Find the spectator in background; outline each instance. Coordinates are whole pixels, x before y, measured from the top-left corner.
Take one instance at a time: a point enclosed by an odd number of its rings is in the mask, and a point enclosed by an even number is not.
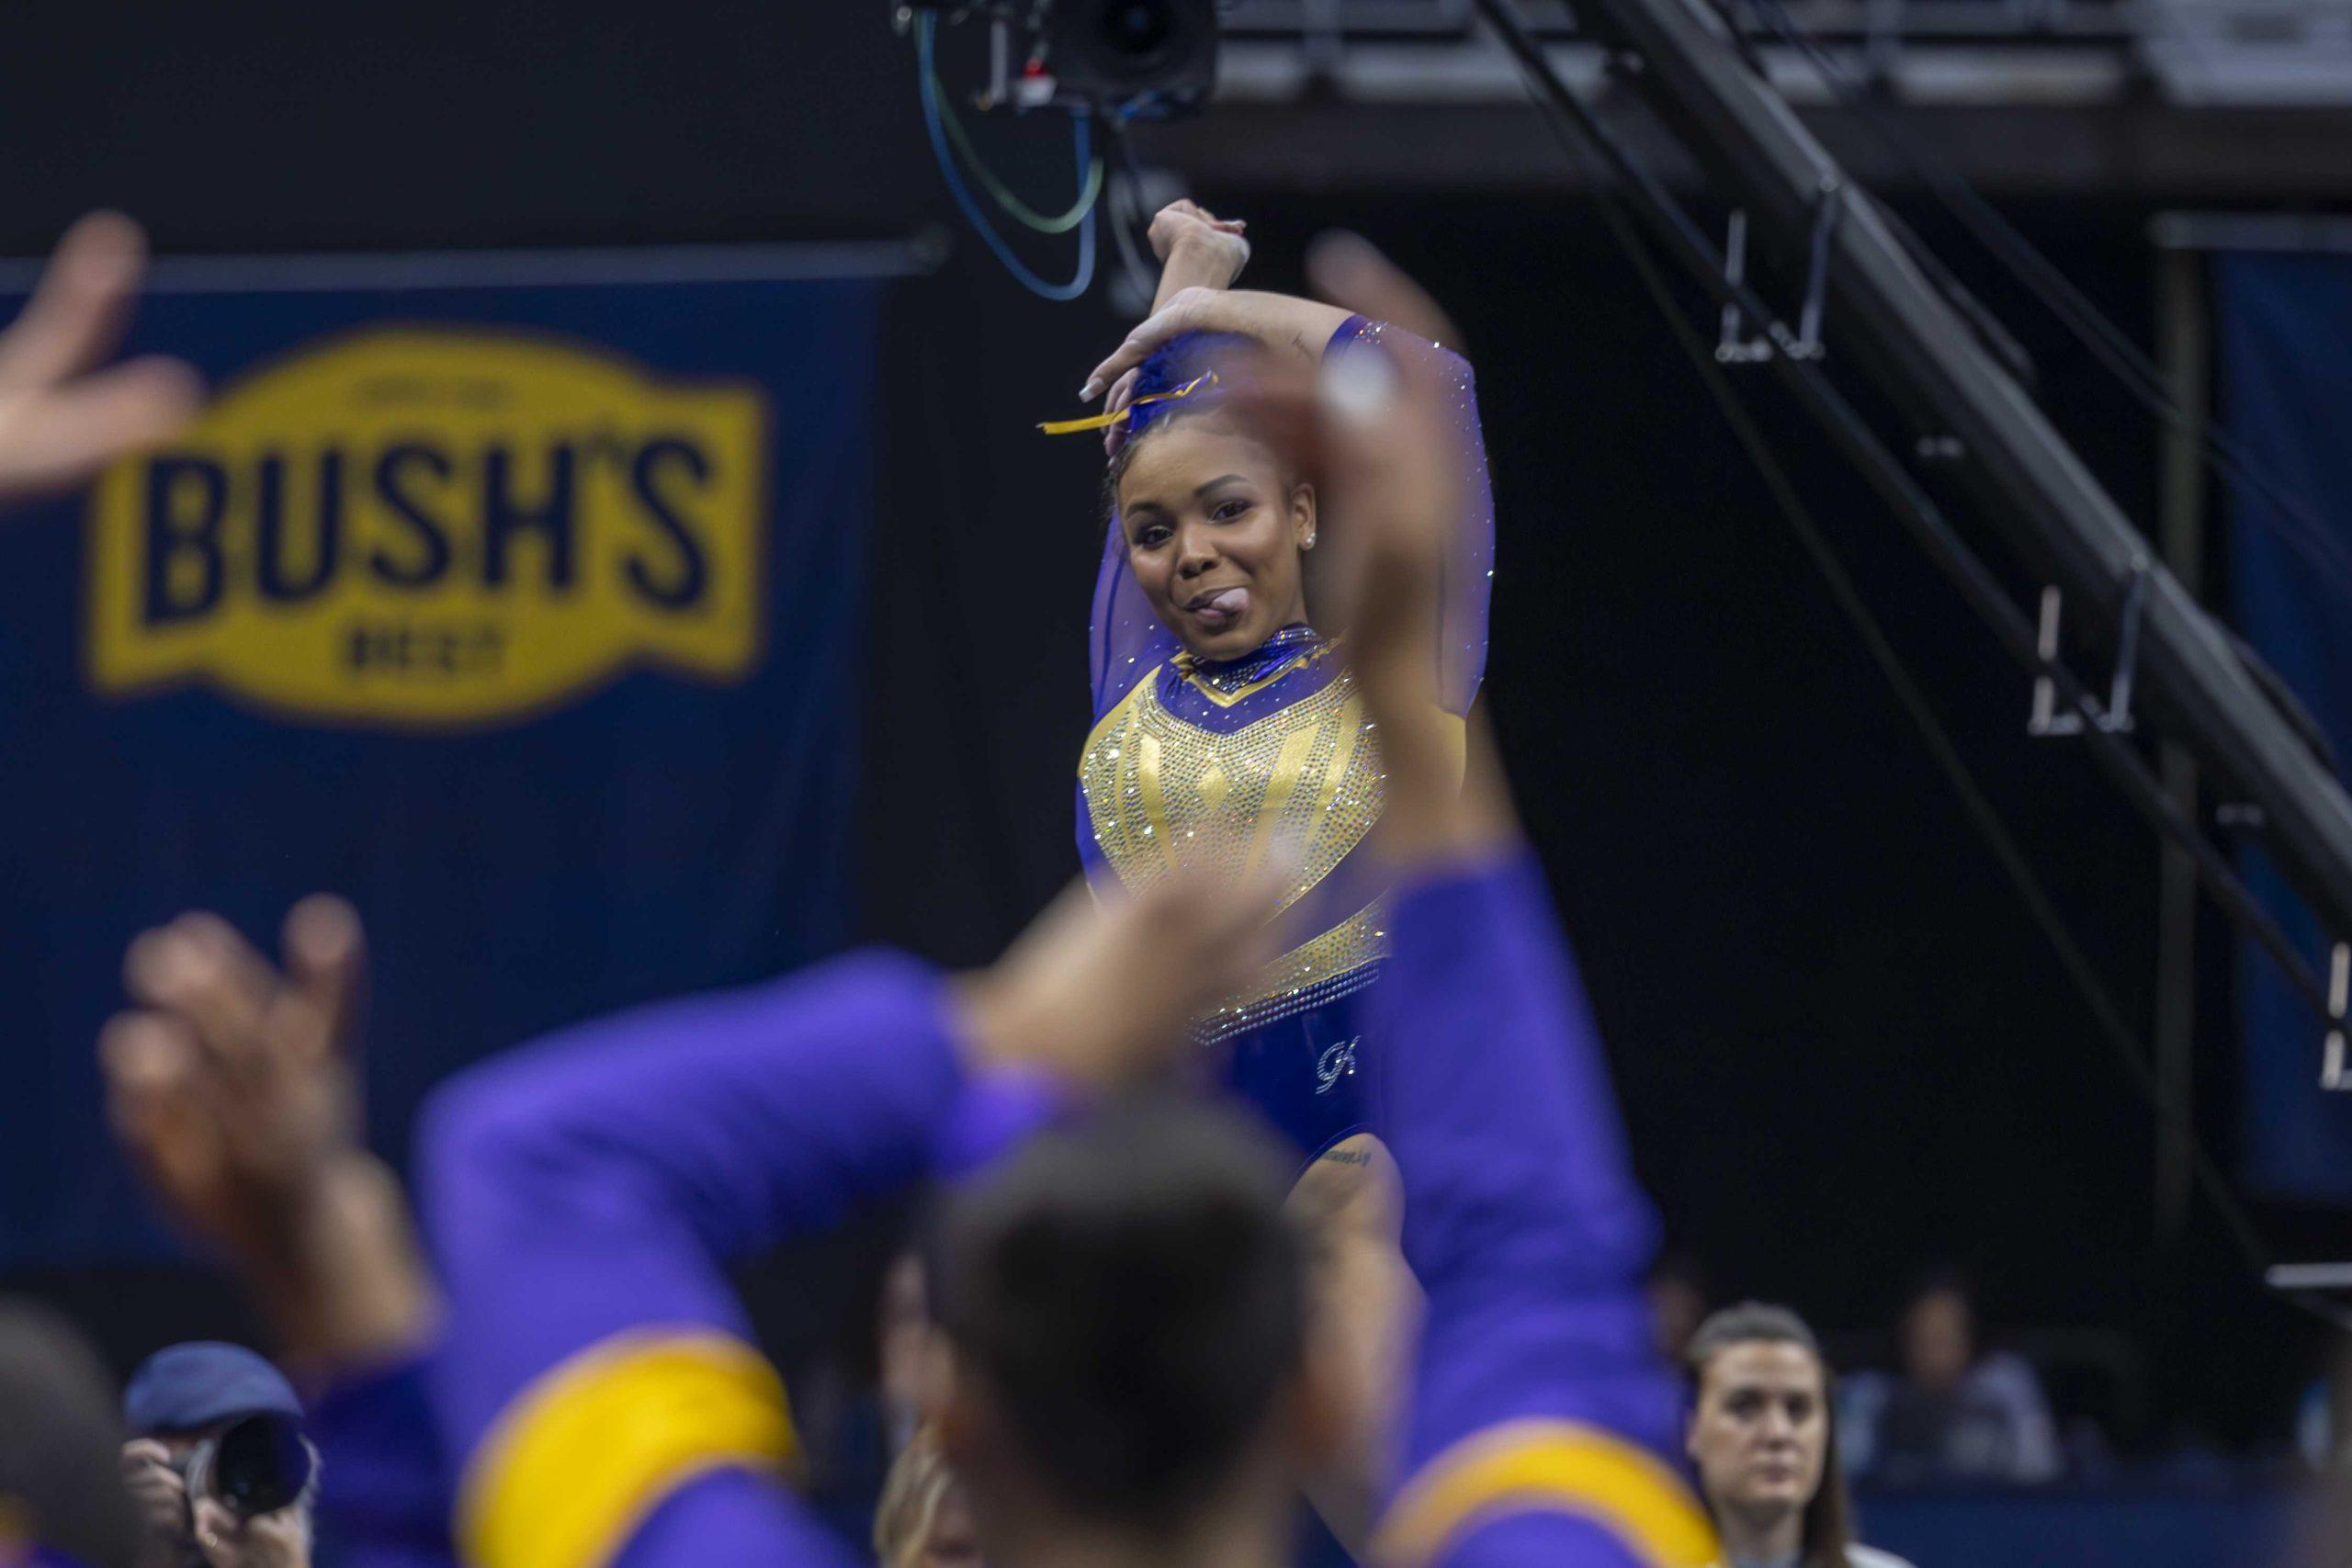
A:
[[[1711,1293],[1704,1268],[1694,1256],[1676,1248],[1662,1252],[1644,1281],[1656,1342],[1660,1357],[1670,1365],[1680,1365],[1692,1337],[1711,1309]]]
[[[1855,1543],[1835,1420],[1831,1373],[1807,1325],[1786,1308],[1747,1302],[1710,1315],[1690,1337],[1683,1358],[1695,1384],[1685,1450],[1697,1470],[1702,1494],[1722,1540],[1724,1568],[1910,1568],[1899,1559]]]
[[[967,1498],[930,1437],[919,1433],[899,1453],[890,1471],[874,1521],[873,1540],[877,1568],[985,1568]]]
[[[141,1561],[137,1515],[120,1482],[117,1455],[122,1439],[110,1380],[84,1337],[53,1312],[21,1301],[0,1300],[0,1562],[44,1564],[64,1562],[88,1568],[130,1568]]]
[[[1851,1380],[1845,1412],[1849,1463],[1857,1477],[1892,1485],[1958,1481],[2034,1485],[2055,1479],[2062,1470],[2055,1427],[2038,1377],[2028,1361],[2009,1353],[1980,1351],[1973,1302],[1965,1281],[1955,1270],[1937,1270],[1911,1297],[1898,1324],[1900,1375],[1863,1374]]]
[[[293,1389],[269,1360],[231,1343],[192,1342],[167,1347],[148,1359],[133,1374],[124,1396],[124,1417],[132,1438],[122,1447],[123,1477],[166,1562],[203,1568],[310,1568],[315,1457],[300,1431],[302,1409]],[[271,1448],[284,1450],[283,1462],[269,1465],[274,1482],[296,1495],[291,1501],[246,1517],[224,1501],[223,1468],[215,1457],[223,1433],[258,1417],[273,1427]],[[208,1454],[201,1468],[190,1462],[200,1449]]]

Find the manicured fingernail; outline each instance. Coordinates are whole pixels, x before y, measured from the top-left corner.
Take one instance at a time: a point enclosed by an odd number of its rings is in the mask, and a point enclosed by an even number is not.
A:
[[[1094,377],[1086,381],[1079,394],[1080,401],[1091,401],[1100,395],[1102,389],[1102,382],[1100,377]]]

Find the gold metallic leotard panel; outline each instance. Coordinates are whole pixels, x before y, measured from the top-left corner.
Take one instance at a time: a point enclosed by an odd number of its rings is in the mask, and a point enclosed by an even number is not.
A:
[[[1080,760],[1080,781],[1096,843],[1127,890],[1147,889],[1177,865],[1206,865],[1237,882],[1259,867],[1277,841],[1295,846],[1299,869],[1281,902],[1287,911],[1334,871],[1363,842],[1381,813],[1385,790],[1378,750],[1351,675],[1341,671],[1326,686],[1227,734],[1207,730],[1170,713],[1158,696],[1162,669],[1155,667],[1094,728]],[[1204,1033],[1216,1040],[1318,1004],[1369,980],[1386,946],[1377,903],[1367,903],[1326,930],[1309,933],[1261,973],[1251,986],[1204,1021]],[[1239,693],[1221,693],[1193,679],[1213,702],[1227,706],[1298,668],[1295,665]]]

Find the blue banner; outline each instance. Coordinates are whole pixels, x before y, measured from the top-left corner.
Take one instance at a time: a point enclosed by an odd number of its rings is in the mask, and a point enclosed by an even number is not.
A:
[[[875,281],[666,281],[265,288],[210,275],[144,303],[130,351],[178,354],[206,375],[215,396],[200,425],[169,448],[119,467],[74,502],[0,519],[0,996],[6,997],[7,1092],[0,1095],[0,1258],[12,1262],[145,1254],[164,1242],[105,1134],[92,1041],[120,997],[119,957],[135,931],[188,908],[213,908],[273,951],[282,912],[307,891],[335,890],[357,904],[374,949],[367,1076],[371,1138],[398,1154],[424,1091],[454,1068],[555,1025],[647,998],[751,979],[808,960],[844,940],[879,296]]]
[[[2227,252],[2215,257],[2223,423],[2269,488],[2297,503],[2293,515],[2244,485],[2230,493],[2230,609],[2234,625],[2301,699],[2342,757],[2352,757],[2352,367],[2343,348],[2352,338],[2352,257]],[[2324,1026],[2251,943],[2241,943],[2239,987],[2244,1029],[2243,1122],[2247,1179],[2276,1197],[2352,1204],[2352,1097],[2318,1089]],[[2273,867],[2257,855],[2244,864],[2250,884],[2324,976],[2328,957],[2316,922]],[[2312,536],[2301,550],[2281,539],[2283,533]]]

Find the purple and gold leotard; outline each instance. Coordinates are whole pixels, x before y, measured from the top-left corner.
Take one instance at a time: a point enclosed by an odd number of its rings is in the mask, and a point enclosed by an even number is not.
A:
[[[1096,723],[1080,760],[1077,838],[1090,880],[1102,896],[1138,892],[1180,866],[1208,863],[1239,879],[1284,845],[1299,868],[1276,919],[1279,955],[1249,987],[1199,1022],[1201,1041],[1226,1053],[1225,1081],[1310,1158],[1372,1122],[1361,993],[1378,978],[1388,944],[1379,886],[1361,851],[1383,807],[1380,749],[1336,645],[1305,624],[1286,626],[1246,657],[1220,663],[1194,659],[1155,616],[1129,571],[1124,531],[1114,518],[1107,532],[1095,595],[1091,656]],[[1450,712],[1465,715],[1483,674],[1492,550],[1492,506],[1470,366],[1456,354],[1356,316],[1336,332],[1326,355],[1371,352],[1439,355],[1455,391],[1468,482],[1461,542],[1447,568],[1439,689]],[[1196,378],[1201,350],[1179,343],[1146,367],[1138,396]],[[1136,420],[1174,403],[1137,404]]]

